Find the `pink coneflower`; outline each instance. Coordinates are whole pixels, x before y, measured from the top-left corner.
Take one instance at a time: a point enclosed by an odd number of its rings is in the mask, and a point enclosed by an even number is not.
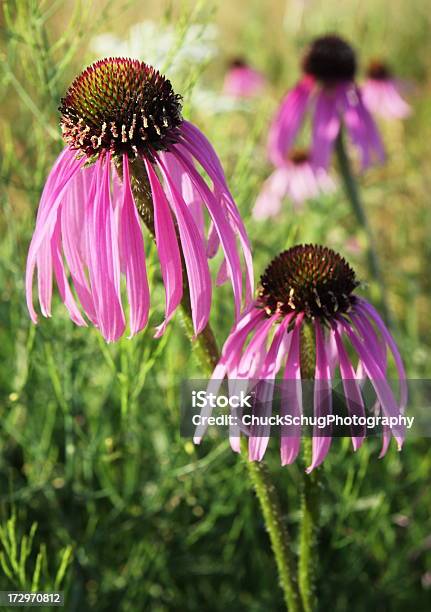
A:
[[[253,208],[253,217],[258,220],[276,216],[279,212],[284,198],[289,197],[293,203],[296,210],[308,199],[316,198],[319,194],[332,192],[335,188],[335,184],[323,167],[314,167],[308,151],[296,149],[290,152],[285,164],[275,169],[264,184]]]
[[[372,113],[378,114],[385,118],[394,118],[401,119],[405,118],[411,114],[411,108],[403,99],[400,94],[400,82],[392,75],[391,71],[386,64],[378,60],[373,60],[369,65],[367,71],[367,79],[361,88],[363,99],[365,104]]]
[[[373,386],[384,416],[395,417],[403,413],[407,400],[406,378],[401,358],[394,340],[374,307],[362,298],[353,294],[358,284],[353,270],[341,256],[329,248],[313,245],[300,245],[283,252],[270,263],[262,276],[257,299],[233,329],[223,348],[222,355],[210,381],[211,391],[216,393],[225,376],[234,385],[266,381],[263,401],[265,411],[270,405],[271,383],[280,370],[287,390],[281,401],[280,414],[302,415],[302,393],[301,376],[303,368],[314,369],[314,415],[318,417],[332,414],[331,381],[338,366],[350,415],[365,416],[365,408],[360,385],[367,377]],[[296,460],[300,446],[300,427],[281,426],[281,461],[284,466]],[[268,428],[256,426],[249,431],[249,460],[261,460],[266,450],[270,433]],[[329,451],[332,439],[330,435],[318,435],[313,435],[312,459],[308,472],[321,464]],[[400,381],[400,398],[397,402],[387,380],[387,349],[393,354]],[[400,449],[404,438],[404,427],[396,425],[392,430],[384,429],[381,457],[385,454],[392,434]],[[352,433],[353,449],[358,449],[364,440],[364,431],[357,428]],[[234,450],[239,450],[238,433],[230,439]],[[205,429],[200,427],[194,440],[199,443]]]
[[[226,74],[223,86],[223,93],[235,98],[249,98],[254,97],[261,92],[265,84],[265,78],[260,72],[250,66],[243,59],[237,59],[232,61]]]
[[[328,35],[315,40],[305,54],[302,65],[303,76],[299,82],[284,98],[274,119],[269,133],[268,154],[271,161],[277,166],[282,166],[308,111],[313,112],[312,125],[312,149],[313,161],[316,165],[328,168],[332,151],[342,123],[344,124],[353,143],[360,153],[362,168],[368,167],[375,158],[381,162],[384,158],[384,149],[376,126],[369,112],[363,102],[361,93],[355,82],[356,58],[352,47],[336,35]]]
[[[130,315],[130,336],[144,328],[148,320],[150,293],[147,277],[140,215],[154,233],[166,295],[165,321],[159,327],[156,335],[161,335],[183,297],[183,260],[187,275],[194,329],[197,335],[208,322],[211,303],[211,281],[207,259],[221,245],[225,257],[224,266],[233,288],[236,314],[240,313],[243,292],[248,302],[251,298],[253,279],[249,242],[237,208],[229,191],[219,159],[205,136],[193,125],[182,118],[180,97],[173,91],[171,83],[150,66],[137,60],[115,58],[96,62],[75,79],[61,102],[61,125],[66,147],[56,161],[48,177],[39,206],[35,230],[29,249],[26,277],[27,304],[33,321],[38,321],[32,299],[32,283],[35,267],[38,272],[39,300],[43,316],[50,316],[53,272],[62,299],[75,324],[86,325],[78,300],[87,318],[98,327],[107,341],[116,341],[123,333],[126,326],[120,287],[122,274],[125,279]],[[244,293],[240,256],[235,239],[238,235],[246,264],[246,287]],[[211,222],[208,243],[205,238],[204,212],[206,208]],[[211,188],[202,177],[198,167],[211,179]],[[68,276],[72,282],[76,295],[71,291]]]

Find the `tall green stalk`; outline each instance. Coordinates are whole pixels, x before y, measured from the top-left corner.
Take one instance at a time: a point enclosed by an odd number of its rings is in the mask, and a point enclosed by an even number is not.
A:
[[[280,585],[283,591],[284,599],[289,612],[303,612],[295,576],[294,562],[290,547],[290,541],[276,490],[271,481],[267,466],[262,462],[251,462],[247,460],[247,453],[243,443],[241,456],[243,457],[251,481],[260,503],[264,520],[269,536],[277,567]],[[214,368],[218,363],[220,356],[215,338],[209,323],[203,331],[193,340],[194,334],[192,321],[189,290],[185,265],[183,260],[183,280],[184,296],[181,303],[182,313],[182,320],[186,333],[190,339],[202,368],[209,377],[212,373]],[[138,212],[153,238],[155,237],[153,210],[151,194],[144,166],[138,159],[130,164],[131,185]],[[121,176],[121,169],[118,165],[118,170]]]
[[[316,609],[317,601],[315,584],[317,567],[317,547],[319,523],[319,504],[320,474],[322,467],[313,470],[310,475],[304,472],[301,495],[301,514],[299,540],[298,582],[304,612],[311,612]],[[315,348],[314,331],[311,324],[305,322],[301,331],[301,377],[307,381],[314,379],[315,359]],[[303,437],[303,459],[306,466],[311,465],[312,455],[312,438]],[[306,403],[313,402],[310,384],[306,382],[304,398]]]
[[[336,142],[335,148],[339,169],[345,192],[348,198],[357,221],[359,225],[365,233],[367,241],[367,259],[371,277],[377,282],[380,288],[380,296],[381,306],[387,321],[391,322],[390,313],[386,297],[386,289],[376,248],[373,233],[370,226],[367,215],[360,196],[358,186],[353,174],[349,158],[346,151],[342,130],[340,130]]]
[[[264,462],[253,462],[247,460],[248,449],[246,439],[241,440],[241,449],[249,476],[259,500],[266,528],[268,532],[277,566],[280,585],[283,591],[285,603],[289,612],[298,612],[302,610],[301,600],[295,575],[294,561],[290,546],[290,539],[285,522],[283,518],[279,500],[276,490],[270,479],[268,468]]]

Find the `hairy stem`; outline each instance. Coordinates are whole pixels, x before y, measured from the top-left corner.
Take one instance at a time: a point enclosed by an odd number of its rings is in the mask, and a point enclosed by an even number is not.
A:
[[[317,548],[319,521],[319,509],[320,467],[308,474],[304,472],[301,495],[301,515],[299,545],[298,581],[304,612],[311,612],[316,609],[317,602],[315,584],[317,565]],[[315,348],[314,331],[311,324],[306,323],[301,329],[301,374],[303,379],[310,381],[314,379],[315,356]],[[312,457],[312,439],[303,437],[303,458],[305,465],[310,465]],[[305,402],[313,402],[311,390],[311,384],[306,382],[305,388],[308,392],[305,396]]]
[[[302,612],[299,594],[294,573],[294,565],[288,533],[282,514],[280,504],[276,490],[270,479],[270,475],[266,466],[263,462],[258,463],[248,462],[246,451],[241,453],[247,467],[248,473],[260,503],[266,527],[268,532],[278,571],[280,584],[283,591],[285,602],[289,612]],[[210,324],[196,337],[194,333],[186,268],[183,260],[183,270],[184,296],[181,303],[182,311],[182,323],[195,351],[200,364],[207,375],[211,375],[220,358],[220,354]],[[131,185],[138,212],[153,238],[155,238],[153,209],[151,193],[146,174],[143,164],[136,160],[130,163]],[[119,172],[121,177],[121,168],[117,168]]]
[[[366,212],[360,197],[358,186],[353,174],[349,158],[346,152],[342,130],[340,130],[336,142],[336,153],[340,172],[345,192],[351,204],[353,212],[357,221],[367,237],[367,257],[370,274],[378,284],[380,288],[380,296],[381,306],[387,321],[390,323],[391,319],[386,297],[386,290],[373,235]]]
[[[295,572],[293,556],[291,552],[290,540],[286,525],[282,515],[279,499],[275,488],[271,481],[269,472],[265,463],[248,461],[247,456],[247,441],[243,438],[241,442],[241,449],[250,479],[260,503],[262,513],[271,544],[278,571],[279,582],[283,591],[285,603],[289,612],[298,612],[302,609]]]

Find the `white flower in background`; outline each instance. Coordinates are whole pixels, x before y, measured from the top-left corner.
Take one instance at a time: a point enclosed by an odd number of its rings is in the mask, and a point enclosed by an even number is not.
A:
[[[249,110],[250,106],[246,101],[240,100],[216,91],[201,87],[196,86],[191,93],[191,97],[190,102],[193,108],[197,110],[204,111],[210,114]]]
[[[189,73],[191,65],[196,67],[205,63],[217,56],[219,50],[217,44],[218,30],[213,24],[192,24],[183,32],[171,24],[162,24],[148,20],[133,25],[125,38],[121,38],[111,33],[103,33],[93,38],[90,44],[91,51],[96,55],[93,59],[98,59],[115,56],[122,57],[130,57],[142,60],[159,70],[168,72],[170,78],[180,77]],[[246,105],[219,92],[196,85],[190,93],[190,104],[201,111],[213,114],[247,109]]]
[[[120,38],[110,33],[104,33],[93,38],[90,45],[91,49],[99,58],[116,56],[129,57],[140,59],[160,70],[166,69],[166,61],[168,60],[168,71],[171,76],[180,74],[190,69],[190,64],[203,64],[217,55],[218,50],[216,42],[217,36],[217,30],[215,26],[208,24],[191,24],[184,33],[170,24],[163,25],[150,20],[146,20],[131,27],[126,38]]]

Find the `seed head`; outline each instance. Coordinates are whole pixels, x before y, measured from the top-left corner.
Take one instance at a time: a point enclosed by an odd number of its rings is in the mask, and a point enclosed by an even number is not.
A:
[[[63,138],[71,148],[81,150],[90,157],[108,150],[114,155],[126,153],[131,158],[141,155],[151,156],[151,151],[168,150],[170,145],[178,141],[180,126],[182,122],[180,96],[173,91],[171,83],[155,69],[141,61],[121,58],[110,58],[95,62],[73,81],[61,103],[60,109]]]
[[[303,60],[303,69],[305,73],[312,76],[326,86],[330,86],[340,82],[353,80],[355,75],[357,66],[355,53],[352,47],[340,37],[335,35],[328,35],[316,39],[311,45],[306,54]]]
[[[387,64],[379,60],[372,60],[369,64],[367,70],[367,74],[368,78],[376,80],[386,80],[391,78],[391,71]]]
[[[353,270],[341,255],[329,248],[317,245],[308,244],[293,247],[283,252],[272,260],[262,276],[258,293],[258,301],[269,316],[278,312],[285,315],[294,312],[303,312],[307,318],[318,318],[329,321],[337,314],[348,312],[356,299],[352,292],[359,284]]]

